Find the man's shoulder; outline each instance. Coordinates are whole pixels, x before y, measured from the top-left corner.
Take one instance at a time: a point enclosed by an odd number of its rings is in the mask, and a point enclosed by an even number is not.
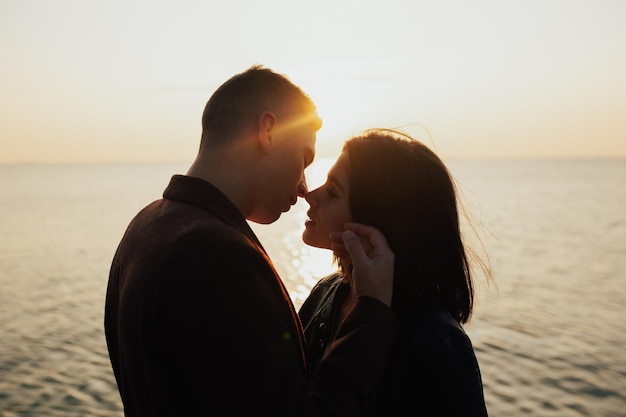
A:
[[[227,235],[231,234],[235,236],[242,233],[234,225],[230,224],[214,213],[201,207],[191,204],[174,200],[166,199],[159,199],[146,206],[131,220],[131,225],[150,228],[155,227],[161,229],[165,229],[174,233],[186,234],[187,233],[218,233],[221,235]]]
[[[131,221],[120,243],[120,253],[137,258],[144,256],[158,262],[180,259],[205,258],[214,262],[216,257],[225,256],[230,254],[229,258],[246,253],[262,252],[255,239],[242,231],[243,226],[230,224],[211,212],[191,204],[165,199],[161,199],[153,202],[141,210]]]

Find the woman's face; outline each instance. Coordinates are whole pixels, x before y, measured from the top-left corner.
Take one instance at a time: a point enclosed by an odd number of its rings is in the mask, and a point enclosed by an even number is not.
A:
[[[305,223],[305,229],[303,233],[303,241],[308,245],[320,248],[331,249],[330,232],[343,232],[345,223],[351,222],[351,217],[349,203],[349,161],[348,156],[344,151],[330,170],[325,184],[318,188],[308,193],[305,197],[311,208],[307,212],[308,218]]]

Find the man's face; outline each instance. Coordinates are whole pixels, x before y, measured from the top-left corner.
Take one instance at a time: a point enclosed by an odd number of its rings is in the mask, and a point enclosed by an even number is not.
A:
[[[304,169],[313,162],[315,154],[316,128],[308,124],[292,127],[281,128],[280,121],[277,121],[277,128],[272,131],[272,147],[265,161],[265,176],[258,182],[262,184],[256,199],[259,203],[255,207],[248,219],[255,222],[263,224],[271,223],[278,219],[282,213],[288,211],[297,201],[297,197],[304,195],[303,184],[305,180]]]

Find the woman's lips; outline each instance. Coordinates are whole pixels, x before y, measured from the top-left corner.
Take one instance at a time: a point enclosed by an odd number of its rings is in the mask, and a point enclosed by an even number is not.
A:
[[[307,211],[306,216],[307,214],[307,218],[305,221],[305,226],[310,226],[315,225],[316,222],[312,219],[311,212],[309,211]]]

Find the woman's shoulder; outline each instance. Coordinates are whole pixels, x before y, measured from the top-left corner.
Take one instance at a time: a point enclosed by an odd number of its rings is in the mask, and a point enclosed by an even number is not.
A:
[[[334,294],[334,291],[342,281],[342,275],[338,270],[337,272],[330,274],[319,280],[313,288],[301,307],[299,313],[303,317],[311,317],[320,306],[330,297]]]
[[[463,328],[453,317],[447,310],[440,310],[430,313],[421,315],[405,326],[406,335],[414,347],[418,347],[422,350],[441,352],[466,347],[471,347],[471,342]]]
[[[320,279],[317,283],[314,288],[320,286],[333,286],[339,284],[343,278],[341,273],[338,271],[336,271]]]
[[[320,293],[326,293],[335,288],[342,282],[343,276],[340,271],[335,272],[330,274],[320,279],[312,289],[311,288],[310,296]]]

